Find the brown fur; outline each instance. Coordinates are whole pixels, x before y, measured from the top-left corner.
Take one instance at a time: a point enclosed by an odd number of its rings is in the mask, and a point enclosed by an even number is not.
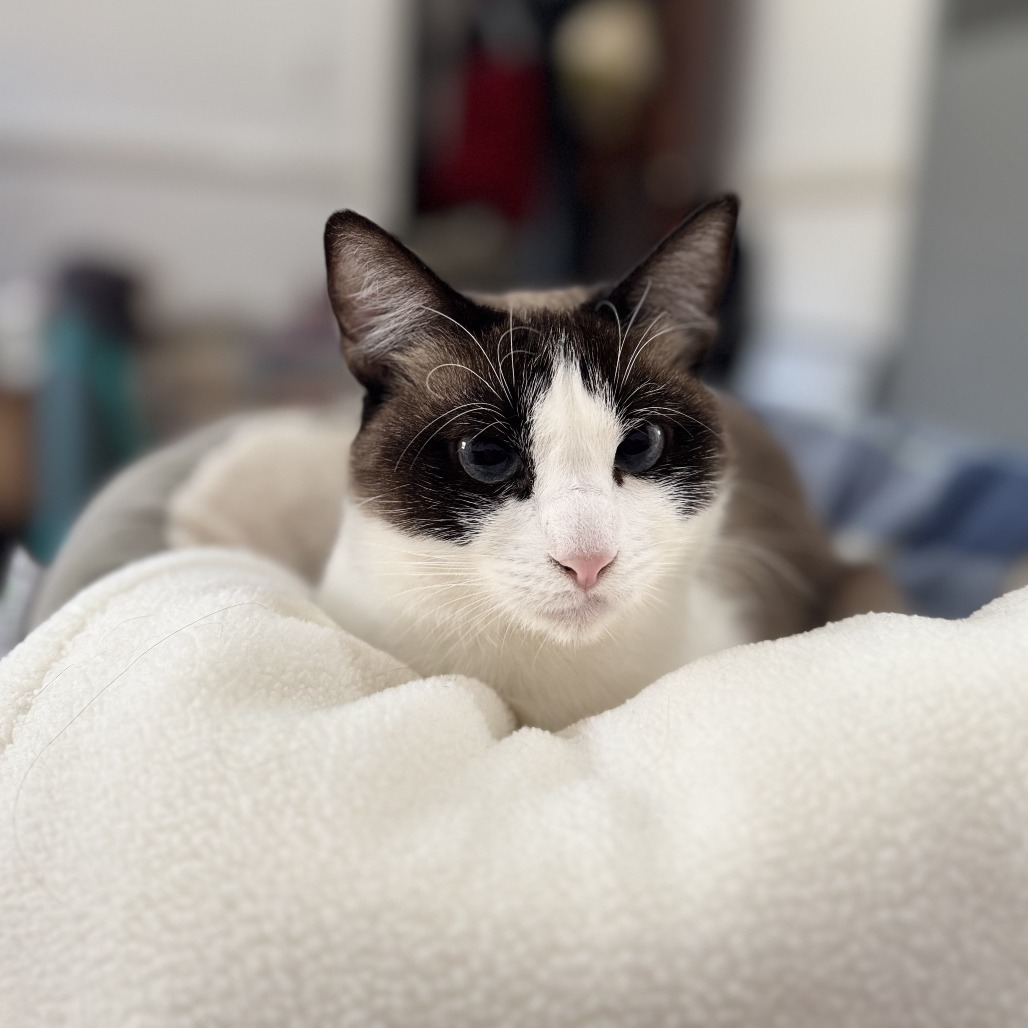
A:
[[[750,606],[755,630],[760,638],[773,638],[805,631],[828,622],[871,611],[903,611],[902,595],[879,569],[869,564],[847,564],[836,556],[827,535],[810,510],[796,474],[784,451],[757,418],[729,397],[721,396],[719,400],[733,474],[733,489],[724,531],[727,544],[739,543],[742,566],[733,560],[724,570],[737,578],[740,596],[756,588],[760,598]],[[776,555],[785,565],[779,574],[769,567],[767,576],[754,573],[761,565],[763,551]]]

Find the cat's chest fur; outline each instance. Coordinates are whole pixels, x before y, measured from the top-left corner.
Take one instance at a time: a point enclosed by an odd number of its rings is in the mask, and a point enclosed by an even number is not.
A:
[[[668,672],[705,655],[758,638],[746,616],[746,604],[717,585],[716,553],[723,513],[720,509],[708,513],[709,552],[674,575],[665,577],[650,602],[619,620],[614,629],[597,639],[568,645],[531,631],[498,613],[461,571],[432,573],[415,557],[409,564],[384,555],[417,553],[418,543],[362,510],[359,503],[346,502],[341,532],[325,573],[319,602],[340,624],[367,641],[391,653],[423,675],[458,673],[477,678],[493,686],[527,723],[557,730],[579,719],[616,706]]]

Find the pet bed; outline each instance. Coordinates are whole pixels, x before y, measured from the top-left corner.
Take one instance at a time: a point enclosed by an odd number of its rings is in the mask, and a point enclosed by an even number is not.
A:
[[[237,434],[211,452],[172,501],[171,532],[180,544],[275,541],[270,555],[196,544],[139,561],[93,583],[31,634],[0,666],[0,1023],[16,1025],[519,1025],[872,1026],[1023,1025],[1028,998],[1028,589],[1007,595],[964,621],[872,614],[791,638],[732,649],[671,673],[622,706],[557,733],[522,728],[488,685],[452,675],[425,680],[337,628],[312,602],[304,569],[310,537],[287,528],[299,514],[259,505],[234,475],[263,452],[266,483],[306,430],[289,419]]]

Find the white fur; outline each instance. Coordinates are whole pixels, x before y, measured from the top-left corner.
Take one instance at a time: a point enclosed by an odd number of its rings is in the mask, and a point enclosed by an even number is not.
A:
[[[616,502],[616,487],[612,475],[613,455],[625,430],[610,406],[586,390],[578,371],[565,363],[558,367],[551,386],[535,409],[532,426],[533,454],[535,462],[534,507],[544,534],[547,553],[559,562],[566,556],[604,551],[617,554],[624,528],[620,519],[624,512]]]
[[[700,514],[684,519],[662,485],[627,476],[619,487],[612,476],[615,451],[626,430],[608,401],[587,391],[576,368],[562,364],[535,409],[532,426],[535,485],[529,501],[509,500],[484,519],[470,542],[464,545],[406,535],[350,498],[345,504],[341,534],[325,572],[320,601],[346,628],[400,658],[424,675],[457,671],[478,677],[496,688],[529,723],[555,729],[621,702],[661,675],[699,656],[747,640],[738,611],[710,585],[699,582],[722,524],[724,494]],[[618,554],[594,588],[584,592],[555,562],[561,555],[605,549]]]

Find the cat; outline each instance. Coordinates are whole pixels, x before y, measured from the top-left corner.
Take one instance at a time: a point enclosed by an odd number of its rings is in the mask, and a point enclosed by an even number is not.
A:
[[[319,602],[344,628],[398,657],[421,674],[464,673],[494,686],[524,723],[554,730],[621,703],[668,671],[727,647],[795,633],[865,609],[897,609],[897,597],[879,571],[841,564],[807,508],[788,460],[752,416],[702,384],[695,372],[716,333],[715,312],[731,256],[739,203],[729,195],[697,209],[618,285],[488,297],[465,295],[446,284],[393,236],[351,210],[331,215],[325,233],[328,286],[347,364],[365,390],[360,428],[350,450],[349,482],[339,535],[320,585]]]

